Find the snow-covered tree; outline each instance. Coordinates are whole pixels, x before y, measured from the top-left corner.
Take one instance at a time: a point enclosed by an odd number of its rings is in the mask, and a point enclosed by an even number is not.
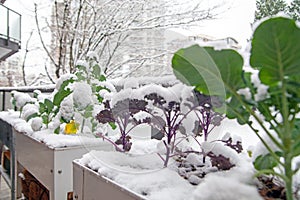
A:
[[[286,12],[287,8],[287,5],[285,1],[283,0],[257,0],[256,3],[255,20],[256,21],[268,16],[273,16],[279,13],[280,12]]]
[[[39,6],[35,5],[35,16],[39,34],[44,48],[51,62],[55,67],[55,75],[58,77],[65,73],[74,71],[74,67],[77,61],[81,59],[90,51],[96,52],[100,58],[100,63],[107,73],[111,74],[130,62],[135,64],[138,67],[144,65],[147,60],[159,59],[167,53],[166,49],[164,49],[162,42],[159,42],[159,37],[164,37],[159,33],[154,31],[173,27],[184,26],[194,24],[214,17],[221,6],[217,3],[213,4],[205,0],[198,1],[162,0],[69,0],[51,1],[52,13],[52,17],[42,16],[46,18],[47,27],[42,27],[41,22],[41,16],[44,14],[39,12]],[[46,29],[51,32],[51,45],[44,43],[45,33],[42,31]],[[156,47],[149,38],[149,35],[160,44]]]
[[[296,20],[300,20],[300,0],[293,0],[289,6],[288,7],[288,12],[291,17]]]

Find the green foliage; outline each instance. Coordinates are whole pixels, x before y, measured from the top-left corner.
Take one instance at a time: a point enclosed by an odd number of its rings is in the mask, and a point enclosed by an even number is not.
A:
[[[39,114],[38,113],[34,113],[30,115],[25,119],[27,122],[31,119],[36,118],[34,117],[39,117]]]
[[[114,130],[118,127],[117,126],[114,122],[109,122],[110,127]]]
[[[297,117],[300,112],[299,102],[300,96],[299,88],[300,84],[300,44],[300,30],[296,25],[294,20],[280,17],[270,19],[262,23],[255,31],[253,35],[250,63],[253,68],[259,70],[259,80],[268,87],[268,94],[263,98],[256,99],[258,88],[254,87],[250,80],[250,74],[242,71],[243,60],[234,50],[227,50],[217,51],[211,48],[195,46],[180,50],[174,54],[172,63],[175,74],[182,82],[196,86],[196,89],[206,94],[225,96],[227,105],[226,116],[230,118],[236,118],[240,124],[246,123],[257,135],[270,153],[263,156],[259,156],[254,163],[257,170],[267,170],[275,175],[279,175],[286,182],[287,200],[293,199],[292,182],[294,174],[291,167],[292,159],[296,156],[300,154],[300,138],[299,133],[300,121]],[[250,114],[252,116],[266,133],[266,134],[279,151],[275,152],[260,134],[249,120]],[[248,88],[250,92],[250,99],[246,99],[244,95],[241,95],[236,91],[242,88]],[[284,174],[276,174],[273,170],[274,167],[279,165],[284,168]],[[224,86],[226,94],[224,95],[218,89]],[[265,120],[264,124],[258,116],[263,115]],[[269,130],[275,131],[276,137]],[[215,83],[223,85],[217,87]],[[279,160],[282,156],[283,161]]]
[[[98,63],[97,62],[97,58],[93,56],[87,56],[84,64],[82,64],[76,65],[76,70],[75,74],[77,77],[77,82],[84,82],[90,85],[92,92],[92,93],[96,98],[98,102],[96,103],[101,104],[104,98],[100,95],[100,91],[103,90],[110,92],[110,90],[104,86],[100,84],[101,82],[106,81],[106,77],[102,74],[101,69]],[[96,123],[93,115],[94,105],[88,105],[88,106],[84,108],[80,108],[76,105],[74,105],[75,110],[82,116],[81,131],[82,132],[87,119],[89,119],[89,121],[91,125],[92,131],[95,131],[96,127],[98,123]]]
[[[43,102],[39,102],[39,110],[38,117],[39,115],[42,119],[44,125],[45,124],[47,128],[48,126],[48,125],[51,121],[57,114],[59,111],[61,102],[68,96],[73,92],[68,87],[69,84],[74,82],[73,78],[63,81],[59,89],[54,96],[53,101],[50,101],[52,100],[46,98]]]
[[[43,121],[43,125],[44,123],[47,127],[48,125],[51,120],[51,118],[55,116],[58,111],[59,110],[54,110],[54,105],[52,101],[48,99],[45,99],[44,102],[40,102],[39,105],[39,115],[42,119]]]
[[[270,170],[272,171],[274,167],[278,166],[278,163],[276,159],[269,153],[265,155],[260,155],[255,159],[254,164],[255,169],[259,170],[257,171],[264,170]],[[277,155],[279,155],[282,153],[276,152]]]
[[[72,79],[68,79],[64,81],[63,82],[60,87],[58,91],[55,95],[53,100],[53,104],[56,106],[59,106],[63,100],[64,99],[72,93],[71,89],[67,87],[69,84],[74,82],[75,81],[71,78]]]
[[[284,18],[279,18],[275,20],[269,20],[262,23],[256,30],[253,36],[250,64],[253,67],[260,70],[260,74],[259,75],[262,82],[269,86],[279,85],[277,84],[285,80],[283,79],[292,80],[300,75],[299,65],[300,61],[299,52],[299,46],[294,44],[300,44],[300,31],[292,20]]]
[[[292,151],[294,157],[295,155],[295,157],[300,155],[300,119],[296,119],[294,123],[295,123],[294,125],[294,129],[292,131],[292,138],[293,142]]]
[[[256,3],[256,8],[257,10],[255,12],[255,21],[264,18],[264,17],[273,16],[279,13],[280,12],[286,12],[287,8],[287,5],[284,0],[257,0]]]
[[[217,95],[221,96],[225,93],[220,72],[217,67],[213,60],[205,49],[201,48],[197,44],[186,49],[182,49],[175,53],[172,62],[174,72],[177,77],[181,76],[181,79],[187,84],[196,86],[202,93],[206,94],[210,93],[212,95]],[[180,67],[191,64],[191,67],[187,68]],[[190,77],[190,74],[192,74],[195,76]]]
[[[30,103],[34,104],[38,107],[38,111],[34,113],[29,116],[26,116],[28,121],[33,118],[37,117],[41,118],[44,125],[48,128],[49,123],[53,121],[56,117],[60,117],[58,120],[62,123],[69,123],[71,119],[70,118],[74,117],[76,111],[78,113],[82,116],[82,121],[81,126],[83,130],[86,121],[88,120],[90,122],[93,132],[97,127],[98,123],[96,123],[93,114],[94,108],[94,104],[102,104],[103,98],[101,95],[102,90],[110,91],[107,87],[103,86],[106,84],[101,84],[101,82],[106,81],[106,77],[101,73],[101,69],[96,60],[96,57],[87,56],[86,62],[84,64],[80,64],[76,66],[77,70],[75,74],[76,78],[74,80],[73,77],[63,81],[60,85],[58,89],[55,93],[41,101],[39,98],[40,91],[35,91],[33,94],[33,99],[28,96],[25,103],[23,102],[23,98],[19,98],[20,94],[17,92],[12,92],[12,102],[14,106],[19,106],[20,112],[20,118],[21,116],[22,110],[25,105]],[[73,93],[72,88],[76,86],[75,82],[83,82],[91,87],[93,97],[90,99],[98,99],[90,105],[84,105],[84,107],[77,105],[74,101],[74,105],[69,105],[68,101],[63,105],[67,109],[61,109],[62,103],[69,95]],[[56,127],[54,127],[54,133],[58,134],[60,132],[60,128],[59,124],[55,123]],[[58,112],[66,112],[65,115]],[[18,103],[17,98],[21,99]],[[67,119],[63,118],[66,117]]]

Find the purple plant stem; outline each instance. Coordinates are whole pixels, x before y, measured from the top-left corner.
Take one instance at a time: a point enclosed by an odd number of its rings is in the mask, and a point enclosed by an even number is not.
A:
[[[166,158],[164,163],[164,167],[167,167],[168,166],[168,162],[170,157],[170,149],[168,145],[168,143],[167,145],[165,141],[163,141],[166,148]]]
[[[119,146],[114,143],[116,142],[114,142],[108,138],[103,135],[104,134],[98,133],[96,135],[102,138],[102,139],[107,141],[113,145],[118,151],[123,152],[125,151],[123,150],[122,149],[118,147]]]

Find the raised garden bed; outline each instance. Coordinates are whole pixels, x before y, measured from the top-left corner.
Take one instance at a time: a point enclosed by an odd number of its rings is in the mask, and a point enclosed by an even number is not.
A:
[[[102,199],[125,200],[144,200],[144,197],[130,190],[123,187],[117,183],[105,177],[100,175],[94,171],[89,168],[79,164],[76,160],[73,163],[73,196],[76,200]]]
[[[19,179],[18,183],[15,187],[21,192],[20,177],[15,177],[18,173],[22,172],[24,168],[30,172],[35,178],[49,190],[49,196],[51,200],[67,199],[67,193],[72,191],[73,187],[72,174],[72,161],[93,149],[112,150],[111,146],[98,139],[75,135],[54,135],[50,130],[46,130],[39,132],[33,132],[26,122],[23,120],[18,118],[18,112],[2,112],[0,116],[2,120],[7,120],[6,123],[11,130],[14,137],[14,144],[16,159],[16,163],[18,163],[18,167],[16,167],[16,173],[12,174],[13,179]]]
[[[107,150],[111,149],[111,146],[105,145],[84,145],[68,147],[52,148],[37,140],[29,136],[22,133],[16,132],[16,147],[17,161],[26,169],[49,190],[50,199],[67,199],[67,193],[73,191],[72,170],[72,161],[77,158],[86,153],[92,149],[98,149]]]

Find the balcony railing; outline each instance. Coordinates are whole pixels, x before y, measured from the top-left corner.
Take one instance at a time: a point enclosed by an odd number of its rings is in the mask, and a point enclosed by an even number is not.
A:
[[[20,14],[1,4],[0,5],[0,56],[0,60],[4,58],[4,59],[10,55],[16,52],[20,49],[21,43],[21,16]]]

